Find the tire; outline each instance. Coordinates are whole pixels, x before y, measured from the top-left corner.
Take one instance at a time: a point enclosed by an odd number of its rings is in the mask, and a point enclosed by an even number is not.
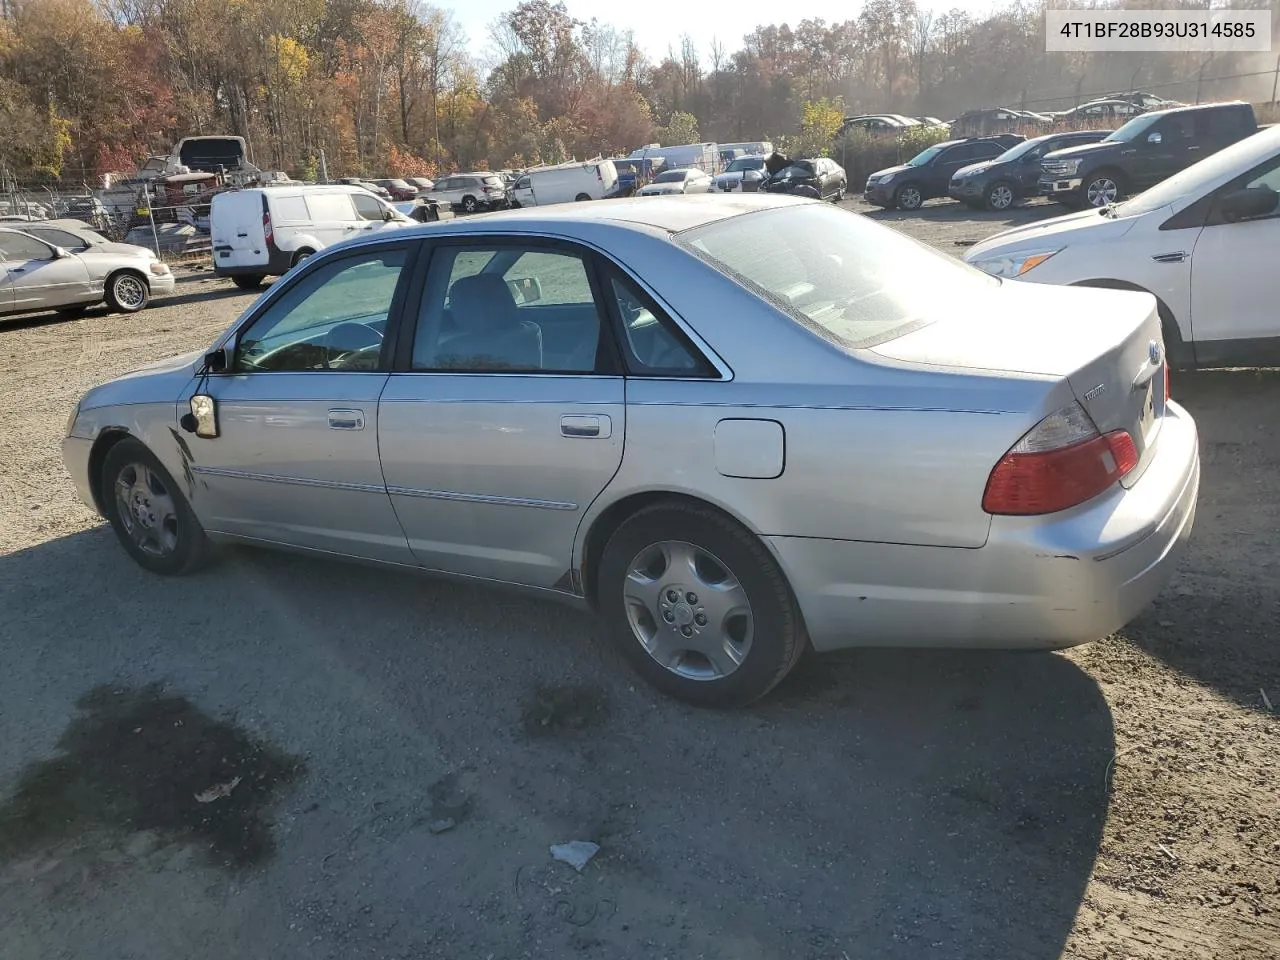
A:
[[[575,202],[586,202],[592,199],[589,195],[584,193],[579,193],[575,198]]]
[[[145,308],[150,300],[149,284],[141,274],[131,270],[121,270],[108,277],[105,286],[105,299],[112,311],[123,313],[135,313]]]
[[[1122,199],[1124,195],[1124,183],[1121,175],[1113,171],[1103,169],[1090,176],[1081,187],[1081,195],[1085,205],[1097,208],[1104,206],[1110,202],[1116,202]]]
[[[606,631],[621,654],[644,680],[665,694],[696,706],[723,708],[747,705],[765,695],[791,671],[808,645],[802,617],[787,582],[763,543],[735,522],[705,507],[672,503],[649,506],[625,521],[611,536],[602,553],[596,579],[598,606]]]
[[[841,184],[838,188],[834,196],[833,201],[834,203],[838,204],[844,201],[846,190],[846,185]]]
[[[478,204],[476,198],[469,195],[462,198],[462,208],[464,212],[470,214],[475,213],[478,209]]]
[[[1017,202],[1017,194],[1012,184],[1006,181],[997,181],[990,186],[986,192],[985,203],[986,208],[993,211],[1001,212],[1011,209]]]
[[[116,442],[108,452],[103,465],[100,490],[105,515],[125,550],[143,568],[160,575],[181,575],[194,571],[208,559],[210,544],[203,530],[175,481],[146,446],[132,437]]]
[[[237,288],[247,291],[258,289],[263,284],[264,276],[258,275],[236,275],[232,277],[232,281]]]
[[[292,268],[297,266],[315,253],[315,251],[309,248],[303,247],[296,251],[291,258],[290,265]]]
[[[917,210],[923,205],[923,194],[918,185],[911,183],[901,185],[895,192],[894,201],[896,208],[912,211]]]

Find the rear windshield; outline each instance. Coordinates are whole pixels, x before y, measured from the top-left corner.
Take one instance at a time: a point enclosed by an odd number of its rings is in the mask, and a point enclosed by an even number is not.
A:
[[[966,314],[968,295],[986,292],[999,281],[858,214],[819,204],[804,204],[729,218],[678,235],[679,243],[819,335],[843,348],[865,347],[892,339],[935,319]]]
[[[485,184],[490,185],[495,185],[499,186],[503,185],[503,180],[497,176],[488,176],[483,179]]]
[[[726,172],[741,172],[765,169],[765,160],[761,157],[745,157],[734,160],[727,168]]]
[[[660,173],[653,182],[657,183],[678,182],[686,179],[688,172],[684,170],[679,170]]]

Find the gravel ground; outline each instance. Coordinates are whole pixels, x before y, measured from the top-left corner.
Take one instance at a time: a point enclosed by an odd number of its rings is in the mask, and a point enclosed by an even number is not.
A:
[[[251,301],[225,283],[188,276],[176,296],[136,317],[0,320],[0,957],[9,958],[727,958],[1273,958],[1280,954],[1280,812],[1276,718],[1263,699],[1280,706],[1280,578],[1277,573],[1280,375],[1245,371],[1178,377],[1173,390],[1201,423],[1205,475],[1195,537],[1177,577],[1155,607],[1119,635],[1059,655],[865,651],[808,661],[763,705],[733,714],[692,711],[636,686],[584,617],[556,606],[387,572],[249,551],[229,551],[208,571],[176,582],[151,578],[126,559],[100,521],[78,504],[61,464],[59,442],[72,403],[85,388],[146,361],[204,345]],[[917,214],[871,213],[944,250],[1051,211],[1039,204],[997,217],[933,203]],[[581,874],[551,859],[548,845],[579,838],[602,846]]]

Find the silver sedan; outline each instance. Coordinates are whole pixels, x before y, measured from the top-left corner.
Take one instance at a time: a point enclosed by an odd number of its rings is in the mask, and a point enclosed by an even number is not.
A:
[[[108,519],[133,559],[157,574],[194,570],[212,542],[237,541],[365,560],[528,589],[592,608],[635,670],[666,693],[703,705],[742,705],[770,691],[810,645],[820,651],[860,645],[1057,648],[1098,638],[1126,624],[1160,591],[1192,526],[1200,475],[1195,423],[1169,396],[1156,304],[1149,295],[1097,289],[1054,289],[993,279],[858,215],[813,201],[754,195],[631,200],[523,211],[386,233],[327,249],[274,285],[205,353],[178,358],[91,390],[71,415],[64,460],[84,500]]]
[[[170,268],[145,247],[110,242],[85,226],[63,221],[35,221],[12,227],[0,227],[0,316],[42,310],[54,310],[65,315],[74,315],[104,300],[113,311],[131,313],[143,309],[154,295],[172,293],[176,283]]]

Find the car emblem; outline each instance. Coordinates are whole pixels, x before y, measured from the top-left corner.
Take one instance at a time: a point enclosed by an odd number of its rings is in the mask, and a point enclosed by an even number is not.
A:
[[[1091,401],[1105,391],[1106,387],[1105,383],[1097,385],[1084,393],[1083,398],[1086,402]]]
[[[1152,340],[1149,344],[1149,350],[1148,352],[1150,363],[1157,366],[1161,361],[1162,357],[1162,349],[1159,342]]]

